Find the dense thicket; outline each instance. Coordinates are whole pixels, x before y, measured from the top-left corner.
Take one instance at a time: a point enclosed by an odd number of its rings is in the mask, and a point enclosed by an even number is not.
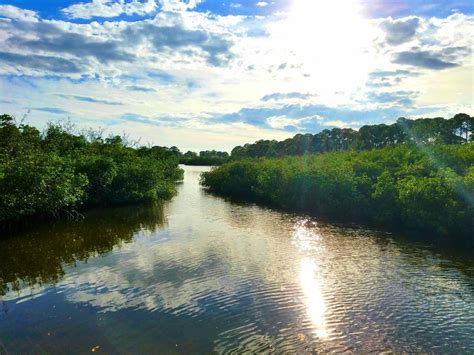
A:
[[[461,113],[448,120],[440,117],[411,120],[400,118],[393,124],[368,125],[361,127],[358,131],[348,128],[342,128],[327,129],[317,134],[298,134],[293,137],[283,141],[267,140],[260,140],[255,143],[235,147],[231,153],[231,159],[234,160],[251,157],[277,157],[289,155],[302,155],[310,153],[321,153],[334,151],[355,150],[364,150],[407,143],[420,144],[448,144],[465,143],[474,139],[474,117]]]
[[[190,151],[183,154],[180,154],[179,159],[180,157],[180,163],[187,165],[208,165],[214,166],[223,164],[229,160],[229,154],[226,152],[212,150],[210,151],[202,151],[198,153],[200,154]]]
[[[182,172],[178,167],[178,160],[169,149],[161,147],[141,148],[135,149],[126,145],[121,137],[103,138],[99,135],[74,134],[58,124],[52,124],[42,133],[34,127],[22,124],[16,124],[11,116],[1,115],[0,123],[0,227],[5,227],[20,220],[25,217],[39,215],[57,216],[62,213],[73,213],[77,209],[84,206],[127,204],[153,200],[170,196],[175,191],[175,182],[182,177]]]
[[[221,194],[260,201],[276,206],[293,210],[341,217],[360,222],[364,221],[391,228],[395,227],[419,232],[433,238],[442,238],[474,244],[474,142],[460,145],[403,145],[359,152],[350,151],[295,157],[244,159],[227,163],[202,175],[202,184],[211,190]]]

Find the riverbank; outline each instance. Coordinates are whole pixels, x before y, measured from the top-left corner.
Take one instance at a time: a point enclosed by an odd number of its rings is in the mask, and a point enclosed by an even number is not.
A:
[[[16,123],[11,116],[3,115],[0,118],[0,197],[0,230],[10,229],[42,219],[53,219],[65,216],[75,218],[79,211],[98,206],[112,206],[143,203],[171,197],[176,191],[176,183],[182,179],[183,172],[178,166],[178,158],[166,147],[136,147],[125,139],[118,136],[103,138],[99,131],[78,132],[66,125],[50,124],[44,133],[31,126]]]
[[[201,183],[211,191],[227,196],[242,198],[293,211],[301,211],[374,225],[390,230],[403,230],[435,240],[462,244],[473,245],[474,225],[474,147],[472,143],[460,145],[437,145],[413,146],[405,145],[361,152],[338,152],[298,157],[247,159],[230,162],[203,174]]]

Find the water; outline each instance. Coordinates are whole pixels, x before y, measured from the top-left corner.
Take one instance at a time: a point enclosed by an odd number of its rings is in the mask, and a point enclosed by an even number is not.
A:
[[[90,212],[82,222],[57,222],[0,242],[0,353],[86,353],[91,352],[128,353],[147,352],[174,353],[309,352],[313,351],[352,352],[410,352],[465,353],[474,352],[474,261],[472,257],[454,253],[441,253],[434,248],[383,233],[354,227],[332,225],[302,216],[288,214],[248,204],[235,204],[202,191],[198,185],[199,173],[207,168],[185,167],[185,179],[174,199],[162,205],[122,208]]]

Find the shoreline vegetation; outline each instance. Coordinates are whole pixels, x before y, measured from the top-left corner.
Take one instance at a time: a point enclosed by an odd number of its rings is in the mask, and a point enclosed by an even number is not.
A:
[[[209,190],[220,195],[252,201],[292,211],[332,217],[362,224],[374,225],[382,229],[408,232],[431,240],[442,241],[460,245],[474,246],[474,166],[473,117],[463,114],[459,114],[448,120],[440,118],[413,120],[400,119],[393,125],[364,126],[359,131],[335,129],[327,130],[315,135],[298,135],[282,142],[270,141],[259,141],[254,144],[234,148],[229,162],[201,175],[201,184]]]
[[[448,120],[441,118],[409,120],[401,117],[395,124],[363,126],[358,130],[336,128],[315,134],[298,134],[284,141],[262,140],[234,148],[231,153],[211,151],[181,153],[177,147],[142,147],[119,136],[102,137],[102,132],[93,130],[78,132],[67,124],[49,124],[44,133],[29,125],[18,123],[9,115],[0,115],[0,231],[9,231],[42,219],[80,218],[79,210],[149,202],[170,198],[176,192],[176,183],[182,180],[183,172],[178,165],[217,165],[213,170],[202,174],[201,184],[210,191],[226,196],[253,201],[296,212],[301,212],[375,226],[381,229],[407,231],[452,243],[474,245],[474,118],[465,114],[458,114]]]
[[[52,219],[64,216],[75,218],[80,216],[79,211],[89,208],[142,203],[169,198],[175,193],[175,184],[183,178],[183,171],[178,167],[179,159],[170,149],[160,146],[135,148],[123,138],[118,136],[103,138],[101,132],[95,131],[76,133],[73,128],[63,124],[49,124],[46,130],[42,132],[32,126],[16,123],[12,116],[0,115],[0,231],[13,230],[26,223],[40,219]]]

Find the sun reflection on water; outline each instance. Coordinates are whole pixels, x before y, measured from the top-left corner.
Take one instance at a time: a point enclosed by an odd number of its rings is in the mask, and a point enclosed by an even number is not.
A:
[[[307,219],[303,219],[305,220],[298,221],[295,225],[293,233],[293,244],[296,245],[300,252],[314,251],[320,248],[320,236],[315,224]]]
[[[308,254],[311,250],[311,256],[305,255],[300,261],[299,276],[300,284],[304,297],[303,301],[305,305],[307,313],[316,334],[320,338],[326,338],[328,335],[326,324],[326,306],[322,292],[323,285],[321,277],[318,271],[318,266],[314,258],[318,254],[314,251],[321,251],[321,247],[320,242],[321,238],[315,226],[310,225],[309,220],[304,220],[296,223],[293,235],[293,240],[301,253]]]
[[[318,276],[317,265],[310,257],[304,257],[300,263],[300,283],[304,296],[304,301],[308,315],[311,321],[317,336],[321,338],[326,338],[328,334],[326,327],[326,307],[323,296],[321,291],[322,285],[320,278]]]

